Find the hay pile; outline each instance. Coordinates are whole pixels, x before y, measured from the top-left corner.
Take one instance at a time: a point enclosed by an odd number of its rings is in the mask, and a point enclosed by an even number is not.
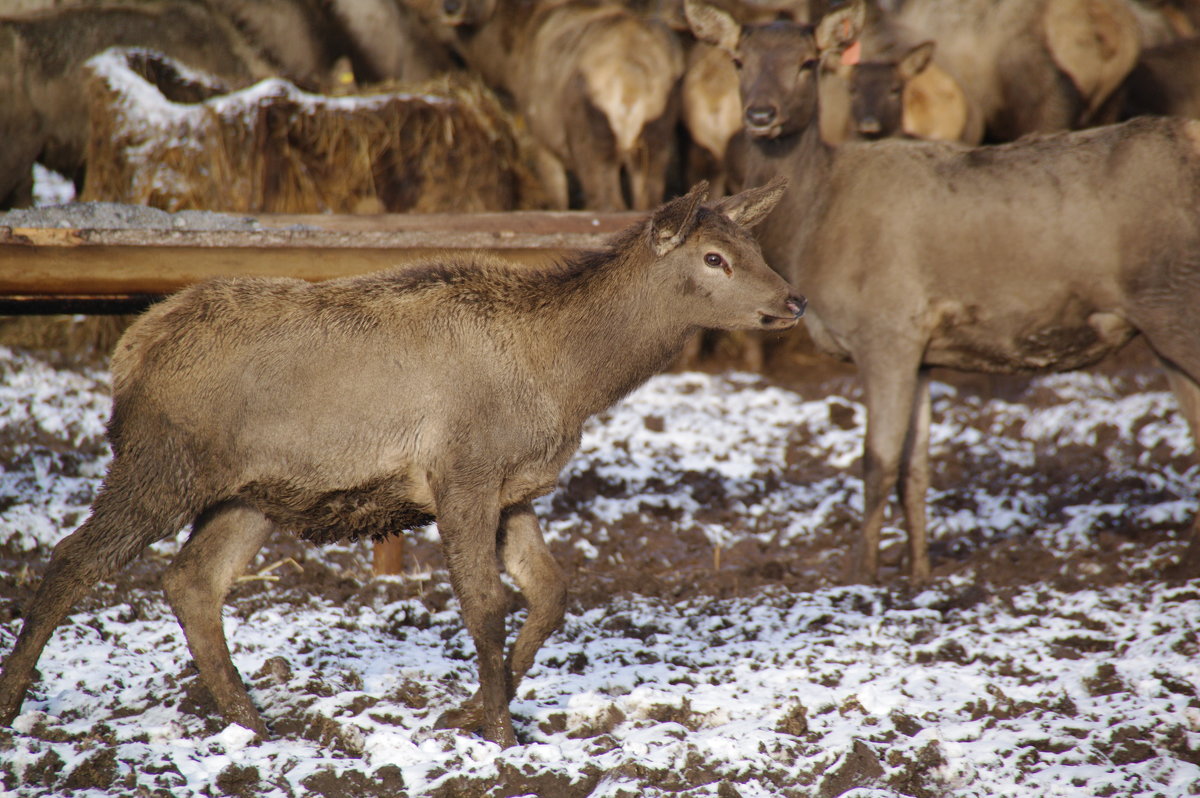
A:
[[[465,212],[534,208],[545,202],[527,161],[528,146],[496,98],[474,77],[451,75],[404,91],[386,85],[352,96],[311,95],[280,79],[270,79],[236,92],[159,54],[142,50],[112,49],[88,61],[91,128],[83,200],[144,204],[170,211],[197,209],[243,213],[266,212],[294,213]]]

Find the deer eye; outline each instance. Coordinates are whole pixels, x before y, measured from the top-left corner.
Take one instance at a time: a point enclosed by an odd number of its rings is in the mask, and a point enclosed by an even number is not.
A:
[[[734,56],[731,60],[736,69],[740,70],[743,66],[743,61],[741,57]]]
[[[800,71],[815,69],[819,64],[819,59],[813,58],[809,58],[800,63]]]
[[[718,253],[714,252],[709,252],[704,257],[704,261],[706,265],[712,268],[721,268],[728,269],[726,261],[724,257]]]

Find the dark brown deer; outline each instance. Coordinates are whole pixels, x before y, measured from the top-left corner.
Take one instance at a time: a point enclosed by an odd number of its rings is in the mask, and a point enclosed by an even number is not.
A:
[[[1193,37],[1179,40],[1144,50],[1138,63],[1128,76],[1121,89],[1122,106],[1121,111],[1123,118],[1145,115],[1164,115],[1200,118],[1200,38]]]
[[[905,135],[906,90],[911,82],[930,66],[934,46],[931,41],[912,48],[899,59],[879,59],[847,61],[841,58],[826,59],[822,62],[821,93],[823,135],[827,143],[836,144],[855,139],[871,140]],[[833,111],[832,106],[840,106],[840,112]]]
[[[931,576],[925,536],[930,402],[927,368],[934,366],[999,373],[1058,371],[1092,365],[1140,333],[1159,357],[1195,435],[1200,427],[1200,123],[1178,119],[1144,119],[1082,132],[1055,134],[992,147],[975,148],[897,139],[829,146],[818,135],[817,64],[856,37],[863,13],[858,4],[834,11],[816,28],[784,22],[746,28],[703,0],[690,0],[689,17],[698,36],[729,48],[742,64],[740,82],[748,129],[754,137],[746,157],[751,182],[782,174],[792,178],[787,195],[758,231],[768,262],[809,294],[808,329],[819,348],[856,362],[864,385],[868,419],[864,458],[864,520],[847,576],[860,581],[877,581],[879,539],[889,495],[897,487],[909,526],[911,575],[920,582]],[[1195,525],[1181,571],[1200,570],[1200,533]]]
[[[114,456],[86,523],[58,544],[0,676],[0,721],[11,722],[22,703],[41,651],[58,622],[93,585],[124,566],[149,545],[190,524],[194,531],[164,576],[164,585],[203,680],[227,720],[266,735],[268,731],[230,659],[219,610],[228,590],[274,529],[290,530],[315,542],[392,535],[437,520],[452,584],[477,651],[481,690],[463,708],[443,715],[442,724],[482,730],[488,739],[510,746],[515,740],[508,703],[540,646],[563,619],[567,583],[544,542],[530,500],[553,490],[559,472],[578,446],[583,423],[665,367],[698,328],[786,330],[795,324],[805,305],[765,263],[748,229],[776,204],[785,187],[780,180],[707,206],[703,184],[617,236],[608,251],[577,256],[560,266],[537,271],[482,256],[313,284],[291,279],[228,278],[191,287],[147,311],[119,341],[112,360],[114,407],[107,431]],[[499,558],[529,603],[529,614],[506,660],[504,648],[508,598],[496,570]]]

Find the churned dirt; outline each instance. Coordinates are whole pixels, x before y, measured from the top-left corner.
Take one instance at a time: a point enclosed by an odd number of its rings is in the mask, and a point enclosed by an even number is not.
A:
[[[735,509],[761,497],[730,496],[727,482],[711,473],[688,471],[671,488],[691,497],[699,507],[682,527],[679,509],[648,503],[582,548],[568,537],[552,536],[552,548],[571,583],[570,613],[577,616],[631,597],[653,597],[675,606],[721,607],[715,600],[759,596],[764,604],[840,584],[844,553],[856,534],[859,516],[852,502],[828,512],[822,529],[802,537],[763,534],[762,522]],[[1093,532],[1096,543],[1073,553],[1050,549],[1046,538],[1030,534],[988,535],[973,531],[935,536],[932,552],[935,581],[946,585],[942,613],[991,601],[1000,605],[1034,583],[1063,592],[1143,581],[1170,580],[1169,567],[1182,548],[1179,522],[1131,523],[1115,511]],[[405,571],[423,578],[370,582],[368,547],[316,554],[310,546],[287,536],[272,540],[259,563],[278,563],[278,582],[250,581],[236,588],[231,598],[243,618],[261,608],[307,605],[314,597],[351,608],[369,602],[416,599],[432,614],[454,606],[438,546],[432,535],[416,535],[405,542]],[[1049,521],[1084,502],[1119,507],[1160,500],[1165,487],[1143,478],[1106,479],[1107,461],[1094,457],[1094,447],[1072,445],[1044,452],[1028,467],[990,469],[973,450],[950,447],[934,460],[934,490],[943,511],[972,510],[979,494],[1004,495],[1016,482],[1043,494]],[[897,711],[886,718],[886,735],[856,740],[834,766],[815,773],[807,784],[787,783],[794,773],[768,789],[772,794],[835,796],[855,786],[877,784],[897,795],[947,795],[930,774],[946,770],[945,753],[937,744],[889,748],[887,740],[915,738],[929,721]],[[853,368],[812,355],[802,338],[768,340],[762,352],[746,355],[746,341],[723,338],[707,342],[701,359],[688,365],[715,372],[759,362],[764,382],[794,391],[806,398],[843,397],[829,404],[829,424],[848,428],[861,423],[854,406],[861,398]],[[445,796],[588,796],[601,781],[601,772],[507,767],[499,765],[498,776],[442,778],[434,794]],[[29,796],[98,788],[104,794],[122,794],[130,783],[100,723],[91,733],[97,748],[64,772],[53,751],[20,773]],[[657,772],[632,764],[628,780],[668,792],[729,798],[743,794],[727,769],[698,760],[687,768]],[[588,515],[597,498],[627,497],[629,486],[594,469],[571,472],[551,499],[551,515],[579,515],[590,529],[613,524]],[[0,623],[17,619],[44,569],[47,551],[0,547]],[[409,795],[397,769],[382,767],[367,776],[330,768],[305,778],[306,792],[329,797]],[[1027,378],[937,373],[966,402],[1000,397],[1036,408],[1057,399]],[[78,609],[95,612],[157,589],[165,557],[152,552],[88,597]],[[1132,728],[1105,739],[1110,760],[1138,762],[1169,749],[1182,761],[1200,764],[1200,755],[1181,731],[1174,740],[1146,741],[1148,731]],[[522,736],[559,733],[588,738],[600,759],[619,745],[611,730],[628,719],[613,708],[572,729],[566,713],[543,718],[541,732],[524,730]],[[810,458],[803,439],[789,440],[784,469],[754,489],[768,494],[780,483],[813,483],[836,476],[847,469]],[[1149,391],[1167,388],[1149,353],[1138,343],[1098,369],[1119,384]],[[917,591],[905,579],[902,535],[886,540],[883,581],[890,606],[906,607]],[[340,746],[337,724],[314,714],[274,721],[276,733]],[[822,739],[811,728],[813,709],[798,701],[782,713],[774,731],[795,740],[797,756]],[[229,766],[216,777],[209,795],[259,795],[266,777],[253,767]],[[187,710],[206,719],[206,731],[214,734],[223,727],[193,673],[171,676],[171,691],[184,691]],[[978,713],[1073,712],[1057,698],[1018,707],[1002,695]],[[667,705],[651,721],[694,730],[702,720],[686,703]],[[657,632],[643,620],[615,613],[613,635],[646,639]],[[1085,636],[1065,637],[1056,656],[1082,657],[1104,642]],[[1126,689],[1117,673],[1098,667],[1088,684],[1095,695]],[[290,678],[290,664],[282,660],[252,676],[259,685]],[[970,659],[968,652],[949,643],[925,655],[933,662]],[[424,687],[416,685],[402,699],[417,708],[432,700]],[[719,547],[703,530],[707,523],[725,528],[731,544]],[[1150,463],[1186,470],[1176,454],[1157,452]],[[576,674],[590,667],[585,657],[550,663]],[[1046,739],[1046,751],[1025,752],[1034,758],[1058,756],[1060,743]],[[1195,696],[1196,686],[1176,681],[1171,689]],[[849,718],[863,708],[843,705],[838,711]],[[648,416],[644,423],[651,430],[663,420]],[[328,689],[313,681],[314,698]],[[758,781],[769,784],[769,768]],[[136,599],[128,612],[139,615]]]

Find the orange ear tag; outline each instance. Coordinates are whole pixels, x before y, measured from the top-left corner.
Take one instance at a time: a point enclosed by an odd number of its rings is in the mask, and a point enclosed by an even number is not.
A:
[[[841,63],[846,66],[852,66],[858,64],[861,58],[861,41],[856,41],[843,51],[841,57]]]

